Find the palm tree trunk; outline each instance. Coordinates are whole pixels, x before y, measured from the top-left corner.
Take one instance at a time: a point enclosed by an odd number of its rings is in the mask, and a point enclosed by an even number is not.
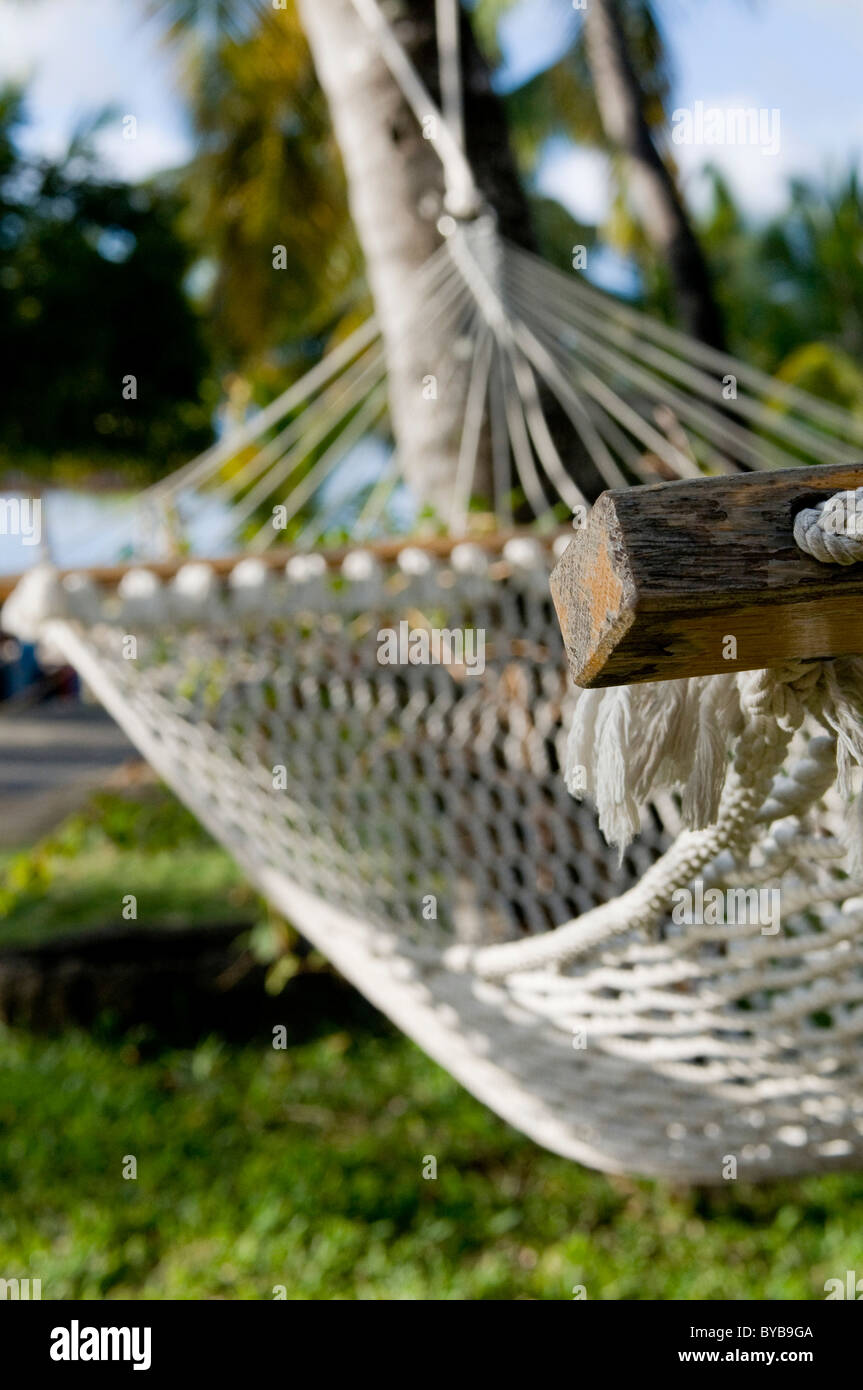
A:
[[[450,371],[454,348],[452,326],[410,312],[410,285],[415,274],[442,242],[436,223],[445,206],[441,163],[348,0],[298,0],[300,14],[329,106],[348,181],[350,204],[386,346],[391,418],[404,472],[416,495],[446,515],[453,494],[469,370]],[[481,193],[495,211],[501,233],[529,249],[535,249],[528,207],[512,156],[505,117],[465,14],[461,14],[461,46],[467,152]],[[393,21],[396,34],[436,103],[439,93],[433,0],[401,0]],[[474,492],[491,497],[491,456],[487,428],[480,441]],[[425,385],[431,377],[437,383],[437,399],[429,397],[434,388]]]
[[[644,95],[631,58],[618,0],[591,0],[585,15],[585,42],[597,103],[605,133],[610,142],[628,157],[633,191],[644,228],[650,241],[669,267],[682,324],[691,335],[716,348],[726,347],[722,320],[713,292],[709,270],[672,175],[657,149],[644,110]]]
[[[445,354],[453,344],[438,341],[435,331],[409,319],[413,277],[442,243],[435,224],[442,210],[443,184],[440,162],[348,0],[299,0],[299,9],[318,75],[328,102],[347,177],[351,212],[362,248],[387,355],[391,422],[406,478],[418,496],[444,512],[450,498],[458,454],[459,401],[456,392],[443,387]],[[416,41],[416,36],[399,25],[399,38]]]

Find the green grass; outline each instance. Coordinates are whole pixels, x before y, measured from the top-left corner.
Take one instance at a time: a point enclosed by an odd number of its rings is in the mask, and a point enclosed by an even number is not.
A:
[[[0,1272],[43,1279],[43,1298],[270,1299],[277,1284],[297,1299],[408,1299],[570,1298],[577,1283],[594,1299],[822,1299],[825,1279],[863,1268],[860,1229],[863,1176],[833,1176],[754,1189],[732,1184],[715,1194],[675,1193],[658,1183],[607,1179],[543,1152],[492,1116],[406,1040],[390,1034],[337,1032],[279,1053],[266,1044],[228,1049],[212,1038],[193,1049],[146,1057],[130,1040],[96,1040],[74,1033],[52,1041],[6,1032],[0,1041]],[[122,1179],[123,1160],[137,1157],[137,1181]],[[437,1180],[421,1177],[426,1155],[437,1157]]]
[[[863,1176],[833,1176],[752,1188],[733,1182],[715,1192],[676,1191],[660,1183],[605,1178],[541,1151],[489,1113],[406,1040],[383,1025],[346,1025],[347,1009],[282,1051],[272,1050],[268,1033],[244,1047],[207,1039],[191,1050],[166,1049],[146,1033],[117,1037],[105,1027],[48,1038],[0,1030],[0,1277],[42,1278],[44,1298],[270,1299],[279,1284],[294,1298],[570,1299],[577,1284],[593,1299],[822,1299],[825,1280],[863,1269]],[[122,893],[139,895],[139,921],[254,920],[260,908],[228,859],[167,793],[154,789],[131,796],[102,795],[40,845],[0,862],[0,944],[117,921]],[[135,1182],[122,1178],[124,1155],[139,1163]],[[421,1176],[426,1155],[437,1158],[437,1179]]]
[[[138,923],[169,928],[201,922],[252,922],[259,913],[258,901],[231,858],[203,831],[193,817],[161,787],[151,787],[132,795],[98,792],[83,810],[68,818],[56,831],[33,847],[0,855],[0,947],[56,938],[64,934],[122,923],[123,896],[135,895]]]

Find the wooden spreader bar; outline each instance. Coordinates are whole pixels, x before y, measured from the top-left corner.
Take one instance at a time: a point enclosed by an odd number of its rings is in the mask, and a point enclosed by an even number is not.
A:
[[[815,506],[836,492],[863,486],[863,463],[678,481],[602,493],[551,575],[551,587],[574,682],[583,687],[607,686],[761,668],[793,658],[821,658],[863,652],[863,564],[823,564],[800,551],[793,538],[793,521],[798,510]]]

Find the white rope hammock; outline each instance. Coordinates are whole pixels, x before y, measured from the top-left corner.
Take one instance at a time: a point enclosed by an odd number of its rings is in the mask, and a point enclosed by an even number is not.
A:
[[[547,590],[548,551],[536,541],[518,540],[490,552],[465,542],[440,557],[406,546],[391,564],[354,550],[335,569],[320,555],[294,557],[284,570],[250,557],[223,575],[200,563],[187,564],[165,585],[150,571],[129,571],[114,592],[81,577],[34,572],[7,602],[3,626],[47,642],[73,664],[165,780],[239,861],[255,884],[365,993],[482,1099],[541,1143],[594,1166],[718,1182],[728,1154],[747,1178],[856,1163],[863,1141],[863,895],[834,779],[860,759],[861,663],[850,659],[766,672],[583,694],[574,702]],[[376,634],[432,619],[452,629],[483,630],[488,639],[484,672],[431,665],[381,666]],[[774,934],[758,916],[686,924],[673,918],[674,893],[700,881],[704,892],[781,890],[781,927]],[[608,832],[625,840],[637,819],[640,832],[619,863],[596,830],[593,813],[566,794],[560,770],[574,713],[569,765],[581,765]],[[684,827],[666,789],[693,781],[702,785],[683,799]],[[123,657],[127,634],[137,637],[136,659]],[[705,761],[703,744],[712,730],[714,757]]]
[[[155,768],[268,897],[362,991],[482,1100],[545,1146],[595,1167],[718,1183],[730,1155],[745,1178],[854,1165],[863,1151],[863,881],[853,775],[863,759],[863,667],[858,660],[799,663],[786,669],[574,694],[548,592],[548,569],[567,538],[462,541],[482,431],[492,434],[496,514],[505,523],[514,482],[541,516],[555,496],[574,507],[585,503],[544,422],[540,388],[553,393],[606,484],[750,468],[857,460],[863,437],[852,418],[650,319],[503,241],[486,215],[458,224],[418,278],[408,320],[419,306],[467,350],[452,361],[468,380],[448,542],[326,554],[310,548],[328,526],[325,481],[386,412],[386,366],[377,324],[368,322],[243,428],[143,495],[142,505],[172,512],[190,491],[212,489],[228,506],[234,536],[256,524],[246,557],[224,565],[191,560],[164,579],[139,564],[114,587],[40,568],[23,579],[3,610],[3,628],[44,642],[72,663]],[[484,633],[483,661],[381,663],[379,634]],[[469,197],[452,67],[454,15],[438,24],[449,51],[441,150],[458,197]],[[834,546],[828,505],[797,517],[796,543],[825,564],[863,559],[863,544]],[[429,110],[373,0],[354,2],[423,114]],[[302,553],[279,557],[267,509],[307,516]],[[357,530],[374,536],[400,476],[395,458],[369,496]],[[678,894],[747,906],[745,913],[679,917]],[[781,921],[747,911],[760,890],[781,892]],[[591,796],[612,849],[564,783],[564,767],[573,790]]]

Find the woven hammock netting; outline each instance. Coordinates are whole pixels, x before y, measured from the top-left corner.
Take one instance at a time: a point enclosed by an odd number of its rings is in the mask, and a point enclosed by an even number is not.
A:
[[[830,800],[836,749],[824,731],[800,729],[778,762],[742,857],[721,852],[700,871],[704,883],[782,886],[782,933],[765,936],[759,925],[675,926],[670,901],[628,923],[624,897],[687,837],[671,796],[650,807],[622,863],[598,832],[593,806],[570,798],[560,773],[574,701],[548,591],[549,549],[520,540],[482,553],[469,544],[438,560],[410,546],[390,565],[353,551],[338,569],[292,564],[287,574],[246,559],[224,579],[191,565],[168,585],[130,583],[106,594],[82,579],[53,580],[40,631],[79,671],[156,769],[269,897],[361,990],[486,1103],[544,1145],[593,1166],[716,1182],[729,1154],[748,1178],[848,1164],[859,1156],[863,1132],[860,1034],[863,1027],[863,903],[848,872],[839,806]],[[487,632],[485,669],[379,664],[377,634],[420,615],[443,627]],[[585,938],[555,963],[496,961],[494,953],[580,931]],[[611,906],[613,918],[591,931],[591,917]],[[128,634],[136,636],[137,658],[125,655]]]
[[[860,422],[697,343],[502,242],[486,217],[456,227],[417,280],[417,296],[447,325],[469,380],[449,543],[373,545],[399,474],[388,469],[356,521],[357,546],[339,557],[314,549],[326,522],[326,480],[386,411],[385,352],[373,321],[235,435],[141,497],[142,515],[181,519],[188,492],[213,490],[229,504],[237,535],[276,500],[293,516],[315,503],[299,554],[279,559],[273,527],[262,522],[246,556],[229,563],[189,562],[158,575],[146,551],[118,585],[39,568],[21,582],[4,610],[3,628],[41,641],[71,663],[168,784],[230,852],[262,893],[380,1008],[487,1105],[546,1147],[597,1168],[719,1183],[729,1155],[747,1179],[855,1165],[863,1153],[863,889],[847,817],[847,754],[861,739],[836,692],[861,674],[812,668],[712,678],[720,685],[674,682],[667,699],[610,694],[589,707],[570,683],[547,576],[569,537],[464,538],[480,432],[491,424],[499,518],[514,485],[541,510],[555,494],[574,507],[582,500],[543,424],[538,387],[553,393],[608,486],[672,476],[859,459]],[[676,749],[678,778],[640,800],[638,832],[622,854],[601,835],[591,773],[617,738],[635,761],[687,718],[695,731],[691,748]],[[706,888],[781,890],[781,927],[765,932],[760,918],[695,924],[674,921],[673,892],[699,882]],[[381,663],[379,633],[402,628],[484,634],[483,662]],[[569,726],[581,707],[588,798],[579,802],[565,789]],[[704,757],[713,759],[716,794],[693,820],[679,790]],[[714,738],[709,721],[721,707],[729,740]],[[716,405],[729,373],[737,393]],[[244,449],[241,469],[222,469]]]

